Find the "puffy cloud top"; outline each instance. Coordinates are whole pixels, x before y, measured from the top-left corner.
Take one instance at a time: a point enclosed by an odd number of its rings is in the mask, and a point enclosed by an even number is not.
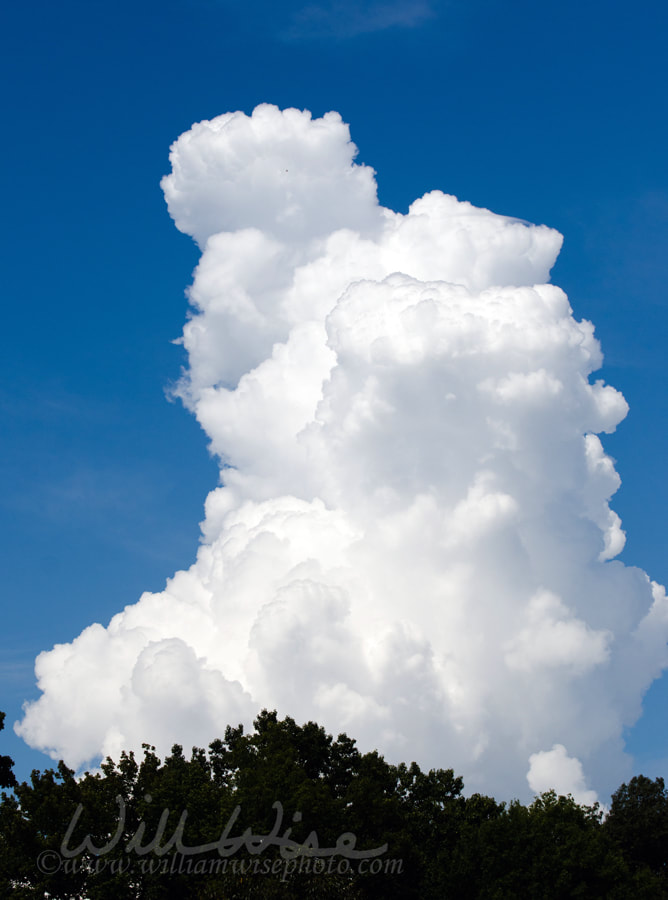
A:
[[[282,112],[274,106],[264,104],[257,107],[249,118],[242,113],[232,113],[199,123],[175,142],[171,151],[172,174],[164,178],[162,184],[170,213],[179,229],[195,238],[202,248],[211,235],[251,228],[295,242],[322,236],[342,227],[370,230],[377,225],[379,217],[373,169],[352,163],[358,149],[350,140],[349,129],[336,112],[314,121],[309,112],[290,109]]]
[[[628,412],[620,392],[591,377],[603,360],[591,323],[575,319],[565,294],[547,281],[562,242],[557,231],[493,214],[435,190],[414,202],[405,216],[378,206],[373,170],[356,164],[347,126],[335,112],[314,121],[309,113],[263,105],[250,116],[235,112],[195,126],[175,142],[163,188],[176,225],[197,240],[203,251],[189,295],[193,311],[182,336],[191,363],[179,389],[221,459],[221,484],[207,497],[202,545],[192,566],[111,619],[38,657],[36,669],[42,696],[28,707],[18,730],[31,744],[48,749],[73,765],[150,740],[165,749],[174,741],[204,745],[231,723],[247,722],[264,706],[356,736],[363,747],[430,766],[454,766],[470,788],[509,798],[553,786],[589,801],[628,775],[621,734],[638,717],[643,693],[667,663],[668,607],[663,588],[616,560],[625,535],[609,501],[621,482],[597,434],[611,432]]]

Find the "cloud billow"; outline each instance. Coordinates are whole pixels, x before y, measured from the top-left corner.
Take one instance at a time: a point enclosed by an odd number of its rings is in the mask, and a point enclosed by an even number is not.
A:
[[[195,238],[203,252],[189,294],[193,310],[182,335],[190,365],[177,390],[203,427],[221,464],[221,485],[207,497],[202,544],[193,565],[115,616],[106,628],[93,624],[72,642],[40,655],[35,665],[42,696],[28,707],[17,731],[29,742],[75,765],[149,741],[165,750],[174,742],[205,745],[230,723],[249,722],[262,706],[352,734],[365,747],[427,766],[455,767],[471,789],[509,798],[551,786],[587,801],[628,775],[621,733],[638,718],[644,691],[667,663],[668,608],[663,587],[615,559],[625,543],[620,521],[608,503],[621,482],[597,435],[612,432],[628,411],[622,394],[592,377],[603,361],[591,323],[575,320],[565,293],[547,282],[562,241],[558,232],[481,210],[435,190],[414,202],[405,216],[378,206],[373,169],[357,164],[347,127],[334,112],[314,121],[308,113],[262,105],[249,116],[237,112],[195,125],[171,147],[172,172],[162,184],[176,227]]]

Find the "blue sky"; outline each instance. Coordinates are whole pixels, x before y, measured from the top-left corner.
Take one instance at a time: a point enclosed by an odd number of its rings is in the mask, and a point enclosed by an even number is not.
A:
[[[183,292],[199,254],[190,239],[178,233],[168,215],[158,181],[169,170],[168,146],[195,121],[262,102],[342,113],[364,162],[377,169],[381,203],[400,211],[425,191],[437,188],[488,209],[557,228],[566,240],[551,279],[567,291],[576,316],[592,319],[606,359],[601,376],[624,393],[632,411],[604,448],[616,458],[623,485],[613,501],[628,536],[622,559],[668,584],[665,534],[668,382],[663,360],[668,318],[668,201],[665,38],[668,12],[661,2],[457,2],[333,3],[234,4],[218,0],[97,4],[40,2],[13,6],[5,13],[0,60],[5,91],[2,222],[4,317],[0,403],[4,427],[0,460],[3,593],[0,708],[8,713],[0,750],[14,757],[19,778],[50,762],[11,734],[23,701],[37,696],[31,667],[37,652],[72,639],[93,620],[106,624],[110,616],[193,561],[205,496],[216,484],[217,468],[206,452],[206,437],[180,404],[167,402],[164,392],[179,375],[184,353],[171,342],[181,333],[186,305]],[[627,739],[640,772],[665,775],[668,768],[667,678],[647,694],[645,715]]]

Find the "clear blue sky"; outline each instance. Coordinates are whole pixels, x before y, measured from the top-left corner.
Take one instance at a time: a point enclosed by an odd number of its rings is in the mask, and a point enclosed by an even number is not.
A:
[[[39,1],[7,8],[0,38],[0,70],[4,91],[2,262],[3,316],[0,394],[3,439],[0,454],[3,600],[0,639],[1,708],[8,713],[0,751],[14,756],[21,779],[50,760],[24,746],[10,730],[24,700],[37,697],[32,668],[37,652],[72,639],[93,620],[102,622],[194,560],[205,495],[216,484],[217,468],[207,455],[205,436],[182,406],[165,400],[164,389],[177,378],[184,358],[172,341],[180,335],[187,306],[183,294],[198,255],[192,242],[173,228],[159,186],[172,140],[198,120],[265,102],[310,109],[316,116],[335,108],[350,125],[360,160],[377,169],[381,203],[401,211],[425,191],[437,188],[498,212],[556,227],[566,239],[552,279],[567,291],[577,317],[593,320],[606,357],[602,376],[626,395],[631,414],[603,446],[616,458],[623,486],[612,502],[628,535],[622,559],[668,584],[665,526],[668,487],[664,474],[668,450],[668,381],[663,359],[668,325],[668,127],[666,113],[668,8],[657,0],[542,3],[494,0],[368,3],[359,12],[353,2],[232,3],[225,0],[119,0],[114,4]],[[646,698],[646,714],[628,738],[640,772],[668,775],[668,679],[661,680]]]

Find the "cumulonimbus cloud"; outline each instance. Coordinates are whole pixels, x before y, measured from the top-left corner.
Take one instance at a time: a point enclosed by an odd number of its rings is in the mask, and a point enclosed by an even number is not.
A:
[[[377,747],[391,759],[451,767],[464,775],[468,789],[521,797],[550,785],[590,800],[629,773],[621,733],[640,715],[643,692],[667,663],[668,608],[664,590],[642,571],[615,560],[625,541],[620,521],[608,503],[621,482],[597,435],[612,432],[628,411],[621,393],[593,377],[603,360],[591,323],[575,319],[565,293],[548,282],[562,239],[554,230],[493,214],[435,190],[414,202],[406,216],[378,206],[373,170],[355,163],[348,128],[334,112],[314,121],[308,112],[262,105],[249,116],[237,112],[199,123],[175,142],[163,188],[176,227],[195,238],[203,252],[189,294],[193,311],[182,334],[190,365],[177,390],[203,427],[221,464],[221,484],[207,498],[202,541],[195,563],[103,625],[93,624],[71,642],[41,654],[35,666],[42,697],[28,705],[17,731],[31,744],[75,765],[149,741],[166,750],[172,742],[205,745],[230,723],[249,722],[262,706],[351,733],[364,748]]]

